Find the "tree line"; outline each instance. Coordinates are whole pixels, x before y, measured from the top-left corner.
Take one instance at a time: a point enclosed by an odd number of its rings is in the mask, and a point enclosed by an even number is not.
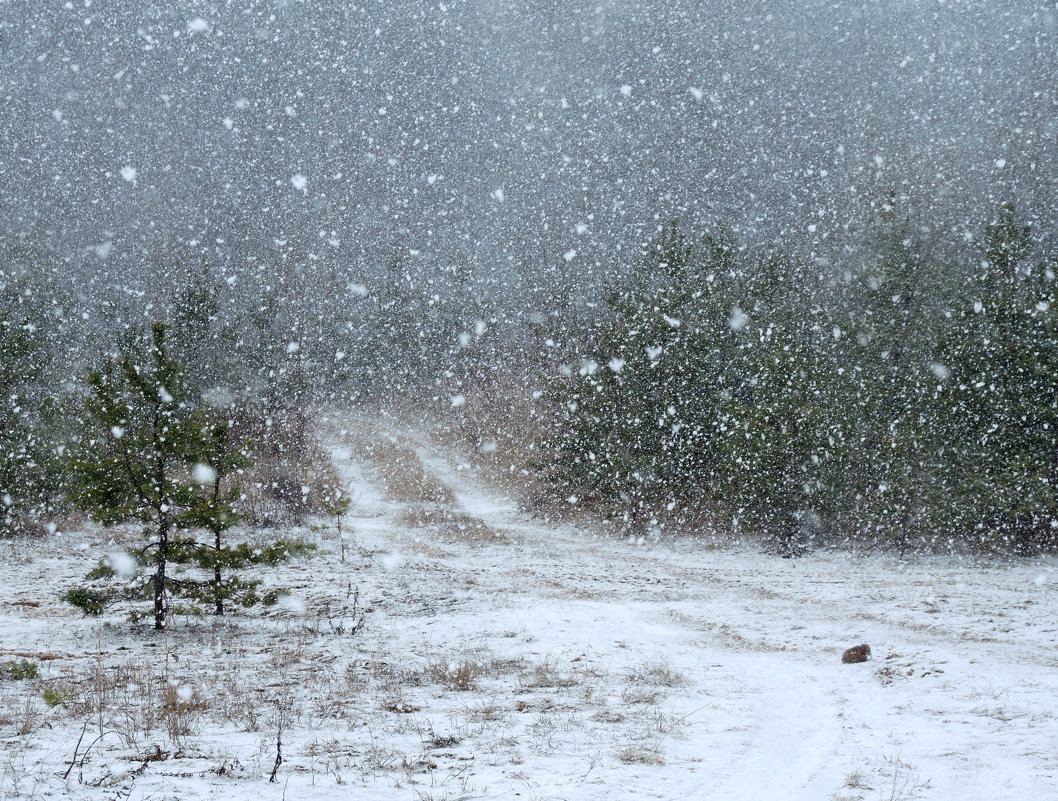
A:
[[[653,243],[630,276],[612,286],[605,313],[581,338],[590,344],[581,359],[551,383],[549,420],[536,467],[571,502],[591,505],[639,532],[679,522],[706,508],[715,527],[764,536],[786,555],[802,552],[816,542],[854,539],[901,549],[985,544],[1027,553],[1058,544],[1058,334],[1054,312],[1056,260],[1033,257],[1031,231],[1004,205],[962,258],[948,256],[893,203],[885,204],[863,252],[835,269],[792,257],[777,247],[747,248],[727,229],[697,235],[674,224]]]
[[[1058,337],[1054,328],[1055,259],[1034,251],[1034,235],[1012,206],[1001,206],[970,242],[953,246],[892,200],[882,205],[860,248],[828,261],[793,254],[779,243],[749,246],[723,225],[703,233],[672,223],[636,255],[616,254],[607,289],[592,298],[571,265],[561,259],[549,287],[525,288],[537,305],[517,311],[503,306],[502,289],[457,266],[444,281],[394,253],[382,282],[367,286],[337,278],[349,272],[291,260],[260,270],[256,284],[234,286],[214,264],[179,265],[168,297],[84,304],[41,270],[0,268],[0,534],[40,531],[78,506],[90,512],[96,503],[85,490],[87,453],[114,446],[113,431],[127,426],[102,420],[134,405],[126,398],[107,412],[103,391],[128,395],[162,351],[181,377],[174,413],[187,446],[173,478],[186,494],[169,525],[217,544],[219,519],[206,513],[209,486],[193,481],[195,465],[206,465],[220,480],[212,489],[214,509],[231,508],[223,522],[265,526],[294,522],[341,501],[313,428],[316,407],[398,399],[444,414],[452,397],[467,401],[452,413],[470,439],[500,451],[519,437],[534,442],[518,466],[533,468],[556,502],[594,508],[638,533],[706,524],[719,534],[763,536],[786,554],[852,539],[902,550],[972,544],[1030,553],[1058,543]],[[515,415],[532,430],[512,432],[511,404],[533,405],[526,387],[547,386],[532,413]],[[216,579],[216,566],[198,550],[199,568]],[[239,465],[212,465],[210,453]]]

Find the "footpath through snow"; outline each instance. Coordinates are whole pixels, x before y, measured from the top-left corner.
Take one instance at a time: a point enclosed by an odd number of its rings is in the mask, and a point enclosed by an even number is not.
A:
[[[107,548],[105,532],[68,535],[38,548],[3,542],[0,662],[17,654],[46,655],[37,688],[69,687],[68,711],[24,699],[26,683],[3,682],[5,720],[18,718],[18,703],[38,706],[40,724],[17,736],[3,720],[5,759],[0,798],[57,796],[127,798],[606,799],[960,799],[1058,798],[1058,574],[1053,558],[966,565],[951,557],[908,560],[823,553],[788,561],[744,549],[715,550],[693,539],[633,544],[580,526],[543,524],[488,488],[469,463],[418,433],[354,421],[335,427],[333,457],[357,505],[345,521],[347,560],[332,528],[317,533],[321,554],[280,570],[279,581],[295,592],[284,610],[222,621],[178,621],[162,645],[115,617],[104,626],[76,617],[53,598],[86,568],[82,548]],[[164,658],[164,680],[190,701],[163,709],[153,727],[140,719],[122,726],[116,713],[145,714],[136,701],[95,698],[84,677],[121,674],[141,697]],[[62,779],[85,721],[106,731],[87,760]],[[841,650],[869,642],[874,661],[843,666]],[[284,755],[275,783],[268,784],[279,733]],[[173,708],[189,717],[184,731],[173,727]],[[355,605],[366,613],[355,635]]]

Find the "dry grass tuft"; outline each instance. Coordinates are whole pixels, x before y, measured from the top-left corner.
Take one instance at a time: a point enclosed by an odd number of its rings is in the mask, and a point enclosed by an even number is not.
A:
[[[466,516],[461,516],[441,527],[439,534],[442,539],[449,542],[456,541],[472,544],[511,544],[515,541],[508,534],[496,531],[480,520]]]
[[[458,691],[468,691],[477,689],[477,680],[487,675],[487,665],[471,658],[464,657],[453,661],[442,658],[433,661],[426,667],[426,672],[433,684],[438,684],[447,689]]]
[[[651,686],[629,685],[622,690],[621,699],[625,704],[632,705],[656,705],[665,697],[665,693],[656,687]]]
[[[414,704],[404,698],[403,694],[397,694],[384,699],[380,705],[383,710],[396,714],[412,714],[421,711],[422,707]]]
[[[613,724],[619,723],[625,720],[626,716],[622,713],[607,706],[603,706],[593,715],[592,719],[598,722]]]
[[[660,766],[665,764],[665,761],[657,746],[650,746],[639,744],[633,744],[619,750],[615,755],[619,761],[625,764],[634,764],[653,765]]]
[[[625,676],[629,683],[648,687],[657,687],[676,688],[686,686],[689,682],[685,674],[674,668],[664,659],[646,660],[640,664],[629,669]]]
[[[530,688],[569,688],[577,685],[581,682],[570,673],[561,671],[556,660],[548,658],[530,668],[522,677],[523,686]]]

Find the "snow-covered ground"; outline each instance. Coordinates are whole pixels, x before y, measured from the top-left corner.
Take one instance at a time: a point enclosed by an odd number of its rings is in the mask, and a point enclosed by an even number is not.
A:
[[[750,548],[716,549],[692,538],[637,543],[604,535],[587,524],[545,525],[494,492],[459,454],[421,434],[351,421],[333,431],[335,461],[357,504],[345,521],[347,556],[343,563],[334,523],[300,533],[321,545],[319,554],[275,571],[275,580],[293,591],[285,607],[217,620],[176,617],[164,638],[113,615],[101,621],[84,619],[57,599],[101,555],[121,547],[101,530],[54,535],[45,542],[0,542],[0,661],[28,659],[39,667],[36,679],[0,679],[0,799],[42,797],[137,799],[363,798],[368,799],[686,799],[1058,799],[1058,564],[1053,558],[968,564],[953,558],[912,559],[820,553],[794,561],[763,555]],[[842,665],[843,648],[869,642],[874,661]],[[354,601],[365,610],[363,625],[355,631]],[[270,784],[279,738],[283,760]]]

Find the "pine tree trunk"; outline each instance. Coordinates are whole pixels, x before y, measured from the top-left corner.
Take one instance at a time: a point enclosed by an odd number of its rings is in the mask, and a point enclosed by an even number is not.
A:
[[[165,606],[166,572],[168,554],[169,504],[165,490],[166,466],[163,454],[160,421],[156,411],[154,423],[155,463],[155,478],[160,496],[158,507],[159,535],[157,567],[154,579],[154,604],[155,630],[163,630],[165,626],[166,610]]]
[[[220,522],[216,522],[214,527],[216,559],[214,570],[215,615],[222,616],[224,612],[223,607],[222,580],[221,567],[220,563],[222,544],[221,538],[222,526]],[[220,502],[220,486],[221,478],[219,469],[213,485],[213,494],[212,504],[215,510]]]
[[[165,587],[168,545],[168,530],[169,524],[167,512],[162,512],[159,516],[159,537],[157,567],[154,577],[154,613],[156,630],[163,630],[165,626],[166,611],[165,606]]]
[[[223,612],[222,577],[219,559],[221,550],[221,533],[219,527],[215,532],[215,546],[217,558],[214,569],[215,615],[222,616]]]

